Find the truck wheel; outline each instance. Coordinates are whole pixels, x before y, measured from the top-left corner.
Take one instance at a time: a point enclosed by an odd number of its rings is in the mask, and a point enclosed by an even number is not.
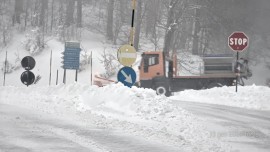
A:
[[[160,86],[156,88],[156,91],[157,95],[165,95],[167,92],[166,88],[164,86]]]
[[[161,95],[170,96],[170,93],[167,87],[161,85],[161,86],[156,87],[156,91],[157,95]]]

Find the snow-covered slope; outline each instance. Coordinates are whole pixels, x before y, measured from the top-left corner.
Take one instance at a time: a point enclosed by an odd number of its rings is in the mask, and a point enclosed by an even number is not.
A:
[[[60,85],[53,87],[43,87],[31,86],[27,88],[25,87],[0,87],[0,103],[4,104],[17,106],[29,109],[38,113],[43,113],[54,116],[61,119],[74,121],[77,124],[86,123],[86,125],[93,126],[93,125],[104,128],[122,130],[123,132],[147,139],[146,140],[160,142],[167,145],[171,145],[185,151],[218,151],[229,150],[229,147],[224,147],[218,142],[211,139],[209,134],[201,124],[201,120],[179,107],[173,105],[169,99],[164,96],[156,96],[155,92],[147,89],[131,88],[132,89],[125,87],[120,84],[109,85],[105,87],[99,88],[85,84],[74,83],[69,85]]]
[[[46,86],[49,84],[50,62],[50,53],[52,50],[52,85],[55,85],[56,81],[57,70],[59,70],[59,83],[63,82],[63,69],[61,68],[63,59],[60,57],[64,56],[61,54],[64,50],[64,43],[60,42],[57,38],[53,37],[45,37],[46,45],[45,49],[41,52],[33,56],[36,61],[36,67],[32,70],[36,76],[39,75],[42,77],[36,86]],[[93,53],[93,78],[95,74],[96,75],[103,74],[105,71],[104,65],[101,62],[104,51],[113,55],[116,57],[117,55],[117,51],[120,46],[114,45],[109,44],[106,40],[102,35],[83,29],[82,34],[81,48],[90,56],[91,52]],[[25,33],[16,33],[11,43],[7,47],[0,51],[0,69],[4,67],[5,56],[6,50],[8,53],[8,61],[13,65],[19,67],[6,75],[6,86],[23,86],[20,80],[20,75],[25,70],[21,67],[20,62],[23,57],[31,54],[25,50],[24,45],[27,38]],[[91,79],[91,70],[90,63],[84,67],[86,69],[78,73],[78,82],[87,84],[91,84],[90,77]],[[67,84],[75,82],[75,70],[67,70]],[[3,85],[3,72],[1,69],[0,74],[0,84]],[[136,63],[137,65],[140,59],[140,55],[138,52],[138,57]],[[136,72],[137,70],[137,66],[134,66]],[[113,81],[117,78],[112,77]],[[119,69],[122,67],[120,65]]]

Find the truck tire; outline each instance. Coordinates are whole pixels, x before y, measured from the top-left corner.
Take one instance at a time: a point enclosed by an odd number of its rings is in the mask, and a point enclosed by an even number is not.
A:
[[[159,95],[163,95],[167,96],[167,97],[171,95],[170,91],[169,91],[168,87],[165,87],[164,85],[160,85],[156,87],[156,94]]]

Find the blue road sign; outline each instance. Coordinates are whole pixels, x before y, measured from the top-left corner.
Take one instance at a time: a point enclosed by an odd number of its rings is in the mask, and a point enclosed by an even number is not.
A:
[[[80,50],[81,52],[80,43],[78,42],[66,42],[65,45],[65,51],[61,53],[65,56],[62,57],[63,59],[62,63],[64,64],[63,67],[65,69],[79,69],[80,63]]]
[[[117,76],[119,82],[123,83],[126,86],[131,87],[135,84],[136,80],[136,74],[134,70],[130,67],[124,67],[120,69]]]

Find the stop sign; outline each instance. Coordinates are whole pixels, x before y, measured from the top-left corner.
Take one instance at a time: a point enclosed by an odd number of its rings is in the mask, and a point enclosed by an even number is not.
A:
[[[247,48],[249,44],[249,39],[244,32],[235,32],[231,34],[228,38],[228,44],[230,48],[234,51],[241,52]]]

